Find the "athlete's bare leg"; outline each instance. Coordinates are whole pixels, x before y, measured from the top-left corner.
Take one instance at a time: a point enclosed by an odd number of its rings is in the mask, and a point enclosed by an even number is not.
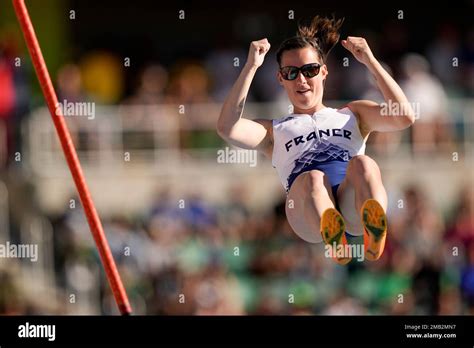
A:
[[[345,221],[348,232],[354,235],[360,235],[364,233],[364,241],[366,248],[366,258],[370,260],[376,260],[381,256],[385,244],[386,230],[386,221],[385,214],[387,207],[387,194],[382,182],[380,170],[375,161],[366,155],[360,155],[352,158],[348,166],[346,176],[344,180],[339,187],[337,193],[340,209]],[[367,229],[367,223],[374,224],[376,229],[380,228],[382,236],[378,237],[372,234],[375,230]],[[368,210],[369,214],[364,221],[364,210]],[[376,202],[367,200],[374,199]],[[372,214],[375,221],[371,219]]]
[[[320,230],[320,225],[321,217],[324,211],[329,208],[334,208],[334,199],[329,181],[323,172],[316,170],[312,170],[299,175],[294,182],[288,194],[286,202],[286,212],[289,223],[297,235],[308,242],[317,243],[322,241]]]
[[[376,162],[368,156],[364,155],[359,155],[352,158],[349,163],[344,181],[340,185],[337,193],[342,213],[346,220],[348,226],[348,230],[356,234],[360,234],[360,228],[354,231],[350,228],[352,224],[360,223],[359,213],[362,206],[365,201],[370,198],[377,200],[386,212],[387,206],[387,196],[386,191],[383,185],[380,170]],[[349,197],[352,201],[349,205],[345,204]],[[354,212],[357,218],[351,219]]]

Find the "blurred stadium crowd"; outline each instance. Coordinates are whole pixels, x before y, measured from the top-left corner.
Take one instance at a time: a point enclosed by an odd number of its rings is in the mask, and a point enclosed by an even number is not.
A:
[[[104,228],[136,313],[143,314],[453,314],[474,314],[474,198],[472,176],[458,193],[450,209],[443,211],[431,204],[428,193],[409,183],[403,188],[403,209],[399,209],[397,200],[391,202],[388,246],[381,260],[373,263],[354,261],[344,268],[324,257],[323,246],[307,244],[297,238],[286,221],[283,200],[262,211],[252,211],[247,203],[245,190],[237,185],[225,204],[214,204],[197,195],[186,197],[186,207],[180,208],[174,203],[180,198],[163,189],[156,193],[156,202],[139,216],[103,216]],[[82,210],[65,208],[62,214],[48,215],[34,199],[34,181],[14,156],[23,148],[22,127],[33,110],[43,103],[35,86],[30,63],[18,32],[0,26],[0,150],[1,178],[9,189],[9,239],[18,242],[21,221],[15,217],[26,206],[13,201],[27,201],[51,223],[53,229],[52,246],[54,280],[50,299],[24,296],[18,270],[24,260],[0,259],[0,314],[88,313],[111,314],[117,312]],[[410,147],[408,157],[450,156],[453,151],[464,153],[463,145],[473,120],[460,111],[454,112],[451,106],[453,100],[471,104],[474,97],[474,27],[462,28],[449,20],[439,24],[431,39],[414,51],[410,49],[410,33],[400,24],[388,21],[380,32],[363,32],[377,57],[382,60],[412,101],[420,102],[421,117],[408,132],[373,134],[369,145],[374,156],[388,156],[396,154],[404,136]],[[111,50],[91,50],[69,62],[62,62],[53,76],[59,99],[138,108],[148,105],[165,104],[188,105],[206,103],[222,103],[246,59],[246,46],[216,45],[216,48],[197,58],[162,62],[158,60],[141,64],[132,75],[127,69],[122,56]],[[341,63],[346,55],[341,48],[335,51],[328,63],[330,74],[325,94],[327,100],[370,99],[381,102],[382,98],[364,67],[353,61],[346,67]],[[249,101],[259,103],[289,103],[275,78],[276,64],[271,52],[252,85]],[[193,140],[194,129],[182,129],[179,147],[182,151],[199,145],[199,141],[224,145],[213,131],[207,139]],[[74,133],[74,117],[68,120],[77,146],[88,147],[95,134],[81,135]],[[148,114],[137,112],[131,122],[141,123]],[[71,304],[69,294],[77,294],[77,307]],[[19,56],[22,61],[22,69],[14,65]]]
[[[250,212],[241,194],[233,196],[225,206],[212,206],[198,197],[189,197],[186,209],[180,209],[161,191],[159,199],[144,216],[129,219],[119,216],[105,220],[104,227],[136,313],[151,314],[348,314],[474,314],[473,278],[474,274],[474,210],[471,189],[467,188],[460,194],[456,206],[445,215],[431,206],[422,192],[415,187],[407,187],[404,193],[406,209],[391,209],[389,230],[390,236],[386,250],[380,261],[359,263],[355,260],[345,268],[325,257],[322,245],[312,245],[297,239],[286,221],[283,201],[265,215]],[[56,286],[80,297],[88,298],[100,290],[100,294],[88,300],[96,306],[91,313],[117,313],[104,276],[98,277],[98,255],[89,232],[82,210],[76,209],[54,219],[54,261]],[[0,308],[3,314],[40,314],[46,312],[76,314],[80,307],[68,307],[68,295],[60,295],[58,305],[48,307],[46,298],[38,302],[24,298],[15,283],[15,266],[1,270]]]

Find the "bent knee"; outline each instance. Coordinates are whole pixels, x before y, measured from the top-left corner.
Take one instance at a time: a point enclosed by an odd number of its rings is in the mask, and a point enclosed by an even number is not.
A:
[[[350,178],[355,179],[367,179],[375,175],[378,177],[380,176],[380,170],[377,164],[371,157],[364,155],[357,155],[352,158],[349,163],[347,170],[347,174]]]
[[[360,174],[363,174],[370,171],[379,171],[379,168],[376,162],[370,157],[366,155],[355,155],[349,162],[347,171],[354,171]]]

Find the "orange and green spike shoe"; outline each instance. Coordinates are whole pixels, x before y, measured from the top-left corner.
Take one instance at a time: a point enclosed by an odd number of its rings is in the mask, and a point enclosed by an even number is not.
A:
[[[384,210],[380,204],[375,199],[367,199],[364,203],[361,209],[361,214],[362,224],[364,227],[364,241],[365,259],[372,261],[378,260],[383,253],[385,245],[387,233],[387,218]]]
[[[347,243],[345,232],[345,224],[344,220],[342,216],[336,209],[332,208],[327,208],[324,212],[321,218],[320,227],[322,238],[326,245],[329,245],[333,251],[340,249],[341,244],[344,251]],[[347,257],[339,256],[335,253],[333,253],[333,260],[339,264],[344,265],[351,261],[351,257]]]

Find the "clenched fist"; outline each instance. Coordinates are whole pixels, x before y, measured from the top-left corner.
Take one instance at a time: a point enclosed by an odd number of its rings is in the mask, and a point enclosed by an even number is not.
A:
[[[346,40],[342,40],[341,43],[343,47],[350,51],[356,59],[364,65],[369,65],[370,61],[374,59],[374,57],[365,39],[361,37],[356,37],[348,36]]]
[[[261,66],[263,64],[264,58],[266,54],[269,50],[271,46],[267,39],[265,38],[260,40],[251,42],[247,61],[247,65],[252,66],[257,68]]]

